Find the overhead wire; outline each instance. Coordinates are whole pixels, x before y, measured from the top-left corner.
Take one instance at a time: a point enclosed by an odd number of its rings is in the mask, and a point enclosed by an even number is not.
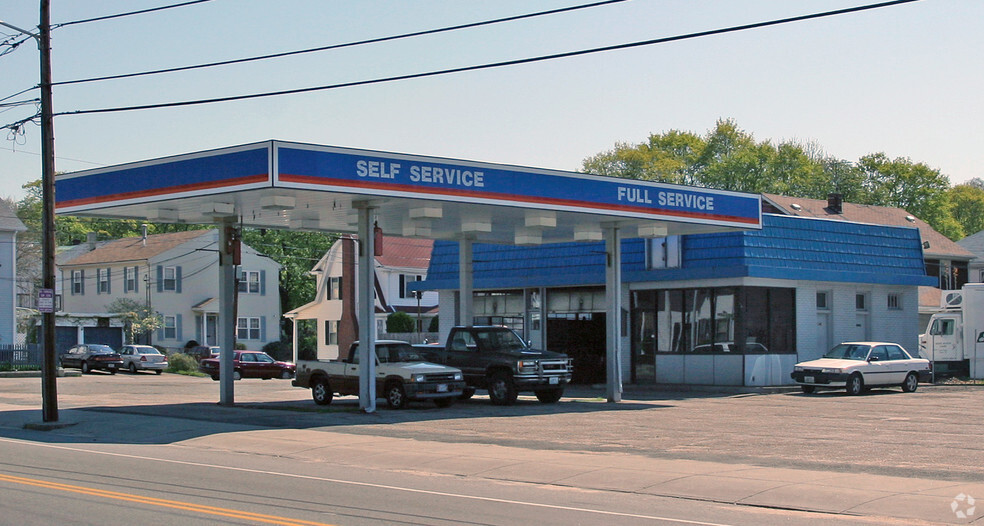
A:
[[[185,66],[131,73],[55,82],[52,86],[66,85],[109,80],[115,80],[134,77],[184,71],[271,59],[377,43],[428,35],[507,22],[590,8],[628,1],[626,0],[606,0],[586,4],[505,17],[489,20],[433,29],[330,45],[258,56]]]
[[[211,0],[194,0],[185,2],[140,10],[79,20],[55,24],[52,25],[52,29],[73,25],[107,20],[129,16],[143,14],[175,8],[183,7],[213,1]]]
[[[55,116],[81,115],[190,106],[313,92],[406,80],[519,65],[653,45],[754,29],[858,12],[920,1],[921,0],[893,0],[879,3],[827,11],[742,25],[620,44],[518,59],[418,73],[310,87],[222,97],[140,105],[77,110],[54,113]]]

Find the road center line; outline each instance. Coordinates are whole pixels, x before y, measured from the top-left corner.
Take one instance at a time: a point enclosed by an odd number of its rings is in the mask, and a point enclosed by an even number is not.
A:
[[[428,495],[533,507],[632,518],[663,521],[696,526],[730,526],[724,524],[656,516],[566,506],[461,494],[395,486],[330,478],[219,465],[118,453],[106,452],[72,447],[38,443],[16,439],[0,438],[0,442],[5,442],[75,452],[80,452],[132,459],[223,470],[333,483],[398,491]]]

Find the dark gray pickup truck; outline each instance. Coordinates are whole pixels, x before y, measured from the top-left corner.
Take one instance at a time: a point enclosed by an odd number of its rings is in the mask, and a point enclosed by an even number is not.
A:
[[[570,382],[573,370],[572,361],[566,354],[531,349],[518,334],[509,328],[498,326],[461,326],[452,329],[444,346],[430,345],[414,345],[415,349],[428,361],[462,369],[467,387],[462,396],[463,400],[472,397],[476,388],[487,389],[493,405],[513,405],[520,391],[532,391],[542,403],[556,403],[563,395],[564,387]]]

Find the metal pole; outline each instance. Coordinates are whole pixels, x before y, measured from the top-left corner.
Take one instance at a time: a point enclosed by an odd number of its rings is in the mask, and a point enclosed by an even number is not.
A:
[[[359,366],[359,389],[360,409],[367,414],[376,412],[375,336],[376,332],[375,315],[374,262],[374,234],[373,229],[374,209],[369,203],[358,203],[359,220],[358,231],[359,236],[358,277],[358,308],[360,323],[359,327],[360,331],[358,352]]]
[[[42,191],[43,209],[42,232],[42,287],[53,291],[55,287],[55,216],[54,211],[55,189],[54,181],[55,167],[50,50],[50,0],[41,0],[39,32],[40,68],[42,156]],[[56,373],[55,326],[54,312],[44,312],[42,316],[42,417],[44,422],[58,422]]]
[[[607,310],[606,377],[606,394],[608,402],[616,403],[622,401],[621,346],[621,287],[622,283],[621,274],[621,256],[619,230],[617,225],[606,225],[605,232],[606,254],[606,296]]]

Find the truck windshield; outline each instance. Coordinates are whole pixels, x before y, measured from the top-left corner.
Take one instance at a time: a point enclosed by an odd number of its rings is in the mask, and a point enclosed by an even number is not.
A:
[[[526,346],[520,337],[514,331],[507,329],[495,329],[497,330],[476,331],[476,338],[481,346],[488,349],[509,350],[524,350]]]
[[[405,344],[401,345],[394,345],[389,347],[388,356],[390,362],[410,362],[423,361],[419,354],[415,352],[409,344]],[[380,354],[378,347],[377,349],[377,354]]]

